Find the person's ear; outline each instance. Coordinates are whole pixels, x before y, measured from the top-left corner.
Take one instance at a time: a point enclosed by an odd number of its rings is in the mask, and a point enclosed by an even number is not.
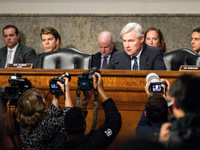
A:
[[[144,113],[144,114],[146,118],[148,118],[145,110]]]
[[[18,41],[20,37],[18,33],[17,35]]]
[[[56,39],[56,43],[58,46],[59,43],[59,39]]]
[[[173,100],[173,107],[177,109],[179,109],[179,106],[175,100],[175,98],[174,97],[170,97],[171,99],[172,102]]]
[[[62,45],[62,41],[59,41],[60,49]]]
[[[143,35],[140,39],[140,42],[143,43],[144,43],[144,37]]]
[[[112,43],[113,48],[115,43],[113,40]]]
[[[179,109],[179,106],[176,101],[174,101],[173,106],[174,108]]]
[[[83,129],[85,132],[86,128],[86,122],[83,126]]]

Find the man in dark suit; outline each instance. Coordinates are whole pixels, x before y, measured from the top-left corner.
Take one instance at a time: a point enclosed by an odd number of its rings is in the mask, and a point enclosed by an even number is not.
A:
[[[200,27],[196,28],[194,28],[191,36],[191,46],[193,51],[197,52],[197,54],[200,54]]]
[[[0,68],[6,68],[7,64],[10,63],[30,63],[36,56],[35,50],[31,48],[27,47],[24,46],[20,44],[19,39],[19,33],[17,27],[13,25],[8,25],[3,28],[3,33],[4,41],[6,45],[6,46],[0,49]]]
[[[160,48],[152,47],[154,46],[149,46],[144,43],[144,31],[141,25],[137,23],[133,22],[134,23],[129,23],[122,29],[121,34],[123,40],[124,50],[116,52],[113,56],[110,62],[106,67],[106,69],[130,70],[166,70],[166,67],[164,63],[163,56],[163,52]]]
[[[39,54],[37,58],[36,57],[33,63],[35,68],[41,68],[42,66],[43,57],[44,57],[46,53],[53,52],[61,49],[62,44],[61,37],[57,30],[55,28],[51,27],[45,27],[41,29],[40,37],[42,42],[42,45],[44,49],[44,52]]]
[[[61,42],[61,37],[57,30],[55,28],[51,27],[45,27],[41,29],[41,31],[40,35],[43,47],[45,51],[45,53],[47,52],[51,52],[56,51],[60,49],[61,49],[62,41]]]
[[[107,31],[104,31],[100,33],[98,37],[98,40],[99,52],[96,53],[93,57],[92,67],[97,67],[99,69],[104,69],[105,67],[109,62],[112,57],[113,53],[115,53],[117,51],[114,46],[114,41],[113,41],[111,33]]]

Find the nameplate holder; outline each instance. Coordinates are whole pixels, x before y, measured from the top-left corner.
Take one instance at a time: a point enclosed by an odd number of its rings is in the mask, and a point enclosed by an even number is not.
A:
[[[29,63],[13,63],[11,64],[7,64],[7,67],[5,68],[9,68],[22,69],[33,69],[33,64]]]
[[[200,66],[190,65],[181,65],[179,69],[179,71],[200,71]]]

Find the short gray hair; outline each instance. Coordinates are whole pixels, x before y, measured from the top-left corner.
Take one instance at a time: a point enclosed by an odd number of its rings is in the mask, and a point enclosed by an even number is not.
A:
[[[120,34],[121,38],[125,33],[131,32],[129,31],[135,30],[137,38],[140,39],[143,35],[144,37],[144,31],[143,27],[139,24],[134,22],[131,22],[129,23],[122,28],[124,29],[122,29]]]

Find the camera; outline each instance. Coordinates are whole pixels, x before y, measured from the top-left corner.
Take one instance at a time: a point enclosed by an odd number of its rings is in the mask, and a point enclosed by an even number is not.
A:
[[[13,76],[9,77],[8,81],[10,84],[10,86],[6,86],[6,87],[1,89],[1,96],[3,103],[9,102],[8,103],[8,105],[17,105],[17,101],[19,98],[24,92],[32,87],[31,82],[26,78],[22,77],[20,73],[17,73]]]
[[[69,73],[67,72],[64,73],[60,76],[56,78],[52,78],[50,81],[50,90],[52,95],[63,95],[64,94],[60,87],[57,83],[57,81],[61,82],[63,85],[65,82],[66,81],[62,78],[67,77],[69,80],[70,82],[71,78],[71,77]]]
[[[78,76],[78,88],[83,91],[88,91],[95,90],[93,86],[93,77],[92,77],[96,71],[97,72],[100,73],[100,72],[97,67],[96,67],[89,69],[88,72],[85,72],[79,75]],[[96,83],[98,81],[98,77],[99,76],[95,75],[96,79]]]
[[[149,91],[152,92],[164,92],[163,90],[164,90],[162,86],[161,87],[162,84],[165,85],[165,91],[166,93],[167,87],[167,83],[166,82],[162,82],[159,77],[156,73],[151,73],[147,75],[146,78],[146,82],[152,81],[151,82],[149,87]]]

